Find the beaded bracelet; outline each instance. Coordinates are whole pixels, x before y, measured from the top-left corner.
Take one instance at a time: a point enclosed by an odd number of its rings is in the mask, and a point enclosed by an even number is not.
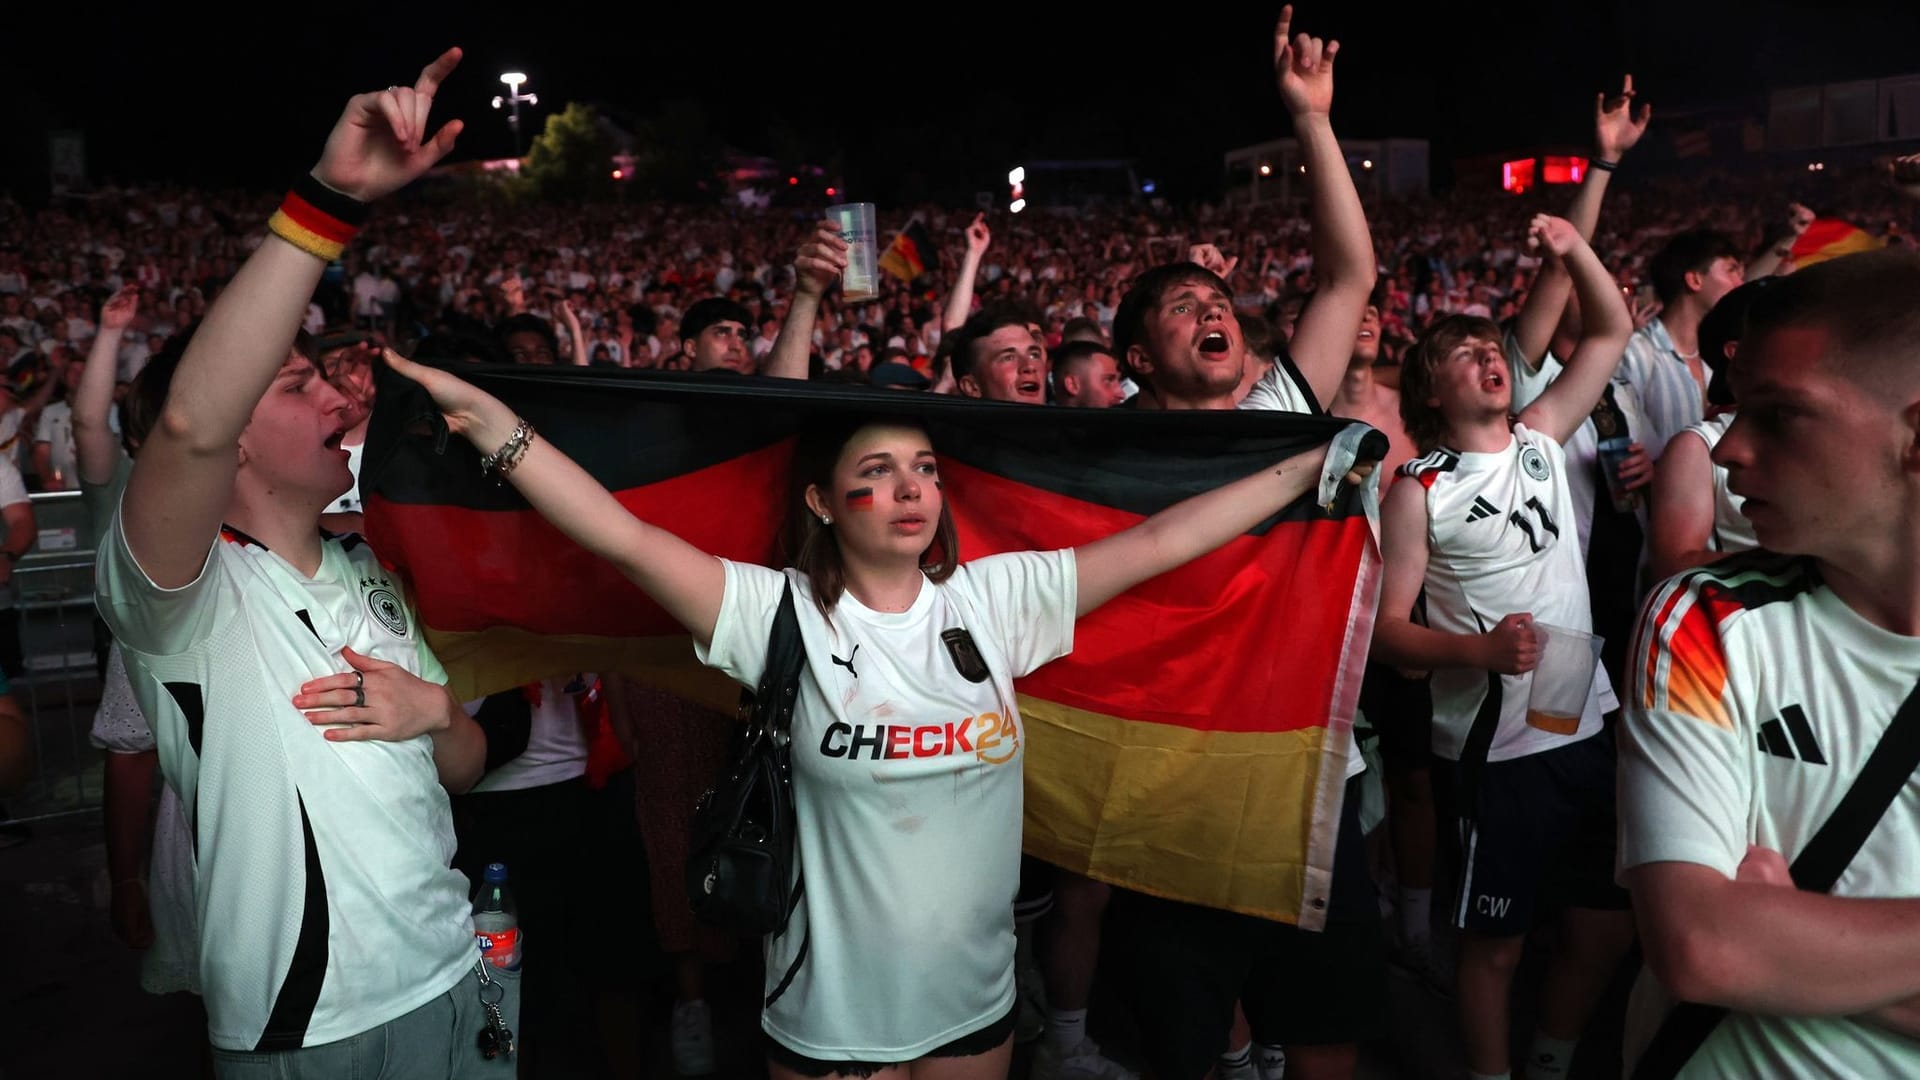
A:
[[[492,475],[498,483],[504,483],[505,479],[521,461],[536,435],[535,430],[524,418],[520,418],[514,430],[503,445],[480,461],[483,474]]]
[[[268,222],[269,230],[295,247],[326,262],[332,262],[340,256],[346,245],[366,222],[369,208],[367,204],[327,187],[309,174],[298,178]]]

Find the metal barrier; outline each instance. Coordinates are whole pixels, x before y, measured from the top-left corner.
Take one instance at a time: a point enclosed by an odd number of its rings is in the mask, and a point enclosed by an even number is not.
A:
[[[77,492],[34,493],[31,498],[39,534],[35,548],[14,567],[13,584],[25,672],[12,682],[13,694],[29,718],[36,769],[24,790],[8,799],[0,811],[0,823],[28,821],[93,812],[102,804],[103,751],[91,746],[89,735],[100,691],[94,644],[94,531]]]

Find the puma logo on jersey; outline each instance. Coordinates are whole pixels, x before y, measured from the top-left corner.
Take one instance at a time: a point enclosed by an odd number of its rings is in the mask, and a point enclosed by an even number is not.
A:
[[[833,665],[845,667],[854,678],[858,678],[857,672],[854,668],[854,661],[857,657],[857,653],[860,646],[856,643],[848,658],[844,660],[829,653]]]
[[[1824,766],[1828,764],[1816,741],[1806,716],[1799,705],[1789,705],[1782,709],[1779,717],[1765,722],[1761,727],[1757,737],[1759,748],[1763,753],[1789,760]]]
[[[1467,517],[1467,522],[1471,524],[1488,518],[1500,516],[1503,512],[1483,497],[1476,497]]]

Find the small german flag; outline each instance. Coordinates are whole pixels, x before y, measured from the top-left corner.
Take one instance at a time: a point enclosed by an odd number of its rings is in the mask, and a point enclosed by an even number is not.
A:
[[[1850,223],[1839,219],[1817,218],[1794,243],[1791,250],[1793,262],[1796,267],[1803,267],[1841,256],[1881,248],[1885,243]]]
[[[897,235],[880,260],[880,268],[904,282],[911,282],[923,274],[928,266],[937,262],[937,251],[924,225],[916,219]]]

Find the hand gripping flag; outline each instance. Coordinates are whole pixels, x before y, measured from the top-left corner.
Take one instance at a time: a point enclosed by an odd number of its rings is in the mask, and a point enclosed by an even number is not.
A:
[[[1143,892],[1318,928],[1324,920],[1353,717],[1377,600],[1379,559],[1364,499],[1351,489],[1323,510],[1312,494],[1220,549],[1134,589],[1078,623],[1075,651],[1019,681],[1019,712],[1027,727],[1025,850],[1072,871]],[[639,515],[717,556],[776,566],[794,433],[825,416],[907,416],[931,435],[960,536],[961,558],[1077,545],[1120,531],[1162,508],[1332,439],[1343,422],[1287,414],[1060,409],[746,378],[556,368],[466,367],[460,373],[507,402]],[[423,392],[383,368],[362,481],[370,543],[409,582],[429,637],[462,700],[573,670],[622,671],[724,709],[737,702],[738,688],[696,664],[686,632],[609,565],[562,537],[509,488],[482,476],[473,447],[446,437]]]

